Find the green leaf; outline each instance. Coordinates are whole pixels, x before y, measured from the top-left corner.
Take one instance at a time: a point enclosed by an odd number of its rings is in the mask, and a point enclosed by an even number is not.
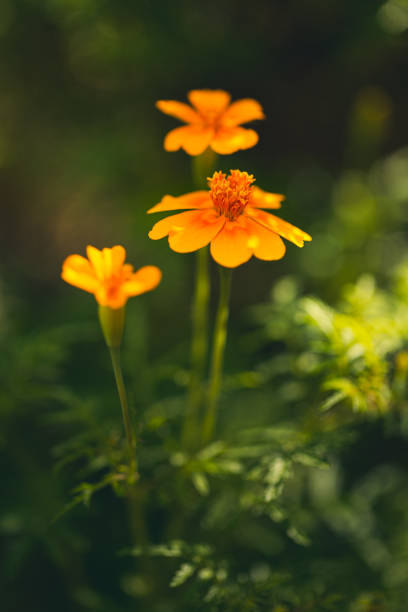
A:
[[[177,570],[170,583],[170,587],[176,587],[182,585],[194,572],[196,568],[192,564],[188,563],[183,563],[178,570]]]
[[[207,477],[201,472],[195,472],[193,473],[192,474],[192,481],[195,487],[199,494],[203,496],[207,496],[209,492],[210,488],[209,487],[209,483]]]

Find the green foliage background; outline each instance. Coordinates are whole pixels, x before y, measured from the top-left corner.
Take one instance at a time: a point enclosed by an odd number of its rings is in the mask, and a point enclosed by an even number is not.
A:
[[[274,612],[405,612],[408,595],[408,422],[407,389],[408,357],[408,93],[407,0],[206,1],[54,0],[2,0],[0,7],[0,342],[0,515],[1,609],[7,612],[81,612],[270,610]],[[182,452],[179,441],[187,381],[194,257],[171,252],[165,240],[157,243],[146,238],[153,220],[144,213],[166,193],[177,195],[192,190],[190,159],[182,152],[167,154],[162,147],[163,136],[178,123],[154,109],[156,99],[183,99],[192,88],[224,88],[236,98],[253,97],[262,102],[268,119],[256,125],[261,138],[258,147],[220,160],[220,168],[249,170],[263,189],[287,194],[281,215],[314,236],[302,250],[290,245],[283,261],[270,263],[253,260],[234,271],[232,305],[220,419],[215,442],[191,457]],[[59,280],[61,262],[69,253],[83,253],[88,243],[99,247],[123,244],[136,267],[152,263],[163,268],[163,282],[155,292],[129,302],[123,360],[131,403],[140,422],[140,480],[137,500],[130,507],[122,479],[122,424],[108,354],[97,324],[95,300]]]

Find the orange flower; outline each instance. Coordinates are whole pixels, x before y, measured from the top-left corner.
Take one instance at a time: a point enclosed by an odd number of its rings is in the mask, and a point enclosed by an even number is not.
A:
[[[129,297],[138,295],[153,289],[158,285],[161,279],[161,270],[154,266],[146,266],[133,273],[133,266],[125,263],[126,252],[123,246],[115,246],[111,248],[105,248],[101,251],[92,246],[87,246],[87,253],[88,259],[76,254],[68,256],[63,263],[61,278],[70,284],[94,294],[97,302],[102,306],[106,306],[112,309],[118,309],[123,307]]]
[[[147,213],[186,209],[191,210],[167,217],[156,223],[148,235],[154,241],[168,235],[169,244],[172,250],[182,253],[195,251],[211,243],[210,250],[215,261],[223,266],[231,268],[239,266],[249,260],[253,254],[261,260],[278,260],[284,256],[286,248],[280,236],[303,248],[304,241],[311,241],[311,236],[287,222],[260,209],[279,209],[284,196],[266,192],[252,185],[254,177],[246,172],[231,170],[229,176],[221,172],[215,172],[209,180],[210,191],[196,191],[179,197],[165,196],[160,203],[150,209]]]
[[[231,95],[224,90],[193,90],[188,93],[188,98],[192,105],[170,100],[160,100],[155,104],[162,112],[175,117],[188,124],[170,131],[164,139],[164,148],[168,151],[175,151],[182,148],[189,154],[193,156],[201,154],[207,147],[211,147],[216,153],[225,154],[230,154],[242,149],[252,148],[258,141],[258,135],[254,130],[240,127],[243,123],[264,118],[262,107],[255,99],[241,99],[230,104]]]

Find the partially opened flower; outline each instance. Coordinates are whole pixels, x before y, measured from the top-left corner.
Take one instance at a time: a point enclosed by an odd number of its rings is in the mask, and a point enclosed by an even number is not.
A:
[[[145,266],[134,273],[132,265],[125,263],[126,253],[125,248],[119,245],[100,250],[88,244],[87,249],[88,259],[78,254],[74,254],[67,257],[63,264],[61,276],[68,283],[93,294],[99,305],[98,310],[99,319],[105,340],[111,354],[112,364],[122,411],[124,427],[128,444],[129,460],[129,469],[127,479],[129,485],[133,484],[137,478],[136,443],[129,410],[125,385],[120,362],[120,347],[124,328],[125,316],[125,305],[129,297],[138,295],[154,289],[159,283],[161,279],[161,270],[154,266]]]
[[[167,217],[156,223],[150,232],[149,237],[154,240],[168,236],[169,244],[172,250],[182,253],[195,251],[209,244],[212,257],[220,265],[231,268],[239,266],[250,259],[253,255],[262,260],[278,260],[284,256],[286,248],[281,236],[299,247],[303,247],[304,242],[312,239],[310,235],[276,216],[260,209],[279,209],[284,196],[266,192],[253,185],[254,177],[246,172],[231,170],[228,176],[222,172],[216,172],[208,179],[210,190],[193,192],[179,197],[165,196],[160,203],[150,209],[147,213],[181,210],[187,211]]]
[[[64,260],[61,277],[68,283],[93,294],[99,305],[108,307],[112,309],[118,309],[123,307],[129,297],[138,295],[154,289],[159,283],[161,279],[161,270],[154,266],[144,266],[134,273],[132,265],[125,263],[126,252],[124,247],[118,245],[111,248],[98,249],[92,246],[87,246],[87,253],[88,259],[76,254],[69,256]]]
[[[242,149],[252,148],[258,141],[258,135],[254,130],[241,127],[241,124],[264,118],[262,107],[255,99],[243,99],[230,103],[231,98],[230,94],[222,90],[193,90],[188,93],[188,98],[192,106],[181,102],[170,100],[160,100],[155,104],[162,112],[175,117],[188,124],[174,129],[167,134],[164,141],[164,148],[168,151],[175,151],[182,148],[189,154],[195,156],[201,154],[207,147],[211,147],[218,154],[230,154]]]

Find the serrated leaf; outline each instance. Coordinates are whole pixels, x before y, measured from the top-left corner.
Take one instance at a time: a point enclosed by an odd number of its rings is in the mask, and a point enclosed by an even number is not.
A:
[[[209,487],[209,483],[207,477],[201,472],[194,472],[192,475],[192,481],[196,489],[200,495],[204,496],[208,495],[210,489]]]
[[[176,587],[181,585],[195,572],[195,568],[192,564],[188,563],[183,563],[178,570],[177,570],[170,583],[170,587]]]
[[[225,446],[224,442],[216,441],[203,449],[198,453],[197,457],[201,460],[206,460],[211,459],[220,454],[224,450]]]
[[[333,311],[325,304],[314,298],[302,298],[301,303],[305,312],[325,335],[330,336],[333,332]]]
[[[322,469],[326,469],[330,466],[327,462],[320,458],[306,453],[295,453],[292,458],[296,462],[306,466],[322,468]]]
[[[299,531],[296,527],[292,525],[287,531],[287,534],[293,541],[302,546],[308,546],[312,543],[309,537]]]
[[[337,392],[329,396],[323,403],[320,407],[320,411],[322,412],[326,412],[328,411],[339,403],[348,396],[343,392],[345,391],[337,391]]]

